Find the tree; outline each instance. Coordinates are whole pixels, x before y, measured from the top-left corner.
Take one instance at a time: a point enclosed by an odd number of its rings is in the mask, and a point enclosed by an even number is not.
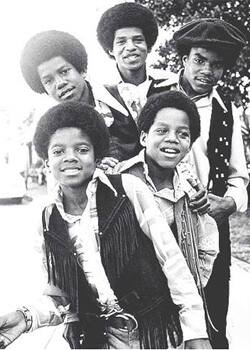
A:
[[[231,97],[235,102],[238,107],[240,105],[245,106],[249,101],[249,97],[247,91],[250,87],[250,49],[249,45],[250,41],[250,4],[248,0],[186,0],[136,0],[136,2],[141,3],[152,10],[158,22],[159,26],[167,30],[170,28],[177,29],[182,25],[192,20],[204,17],[219,18],[226,20],[239,28],[246,34],[248,43],[242,51],[235,67],[229,71],[225,72],[223,80],[220,84],[225,93]],[[157,49],[160,57],[159,61],[154,64],[154,67],[164,69],[168,67],[172,72],[177,72],[180,68],[181,64],[174,47],[173,40],[167,41]]]

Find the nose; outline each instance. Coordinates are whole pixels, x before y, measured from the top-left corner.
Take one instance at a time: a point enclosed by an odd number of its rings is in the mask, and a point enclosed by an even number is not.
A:
[[[59,75],[58,74],[55,78],[55,80],[56,88],[59,89],[63,88],[67,83],[63,77]]]
[[[179,141],[176,135],[175,131],[167,131],[169,132],[165,134],[164,141],[175,143],[178,143]]]
[[[205,62],[202,70],[203,74],[204,74],[208,76],[212,75],[213,73],[213,68],[212,66],[209,62]]]
[[[73,149],[68,149],[65,151],[64,158],[64,162],[76,162],[77,160],[77,158]]]
[[[136,49],[135,48],[135,47],[134,43],[132,39],[128,39],[126,42],[126,49],[131,51],[132,50]]]

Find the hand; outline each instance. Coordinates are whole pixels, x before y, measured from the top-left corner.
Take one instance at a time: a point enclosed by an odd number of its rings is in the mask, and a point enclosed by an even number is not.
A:
[[[212,349],[212,347],[210,343],[209,339],[201,338],[199,339],[194,339],[186,341],[185,340],[184,348],[187,349]]]
[[[209,212],[209,215],[213,217],[216,221],[218,225],[222,224],[230,215],[236,211],[236,206],[235,202],[232,197],[220,197],[213,194],[209,194],[208,196],[211,204]]]
[[[194,187],[197,192],[197,193],[190,198],[189,205],[191,209],[193,212],[197,212],[202,215],[203,214],[208,213],[208,212],[210,208],[210,203],[207,194],[207,192],[203,186],[200,182],[193,181],[192,179],[188,179],[189,183]]]
[[[25,332],[26,328],[26,322],[21,312],[17,311],[0,316],[0,349],[4,349],[6,347],[10,344],[23,333]]]
[[[106,172],[111,172],[111,174],[113,169],[119,161],[115,158],[111,157],[104,157],[101,161],[99,165],[98,163],[98,168],[99,168],[105,171]]]

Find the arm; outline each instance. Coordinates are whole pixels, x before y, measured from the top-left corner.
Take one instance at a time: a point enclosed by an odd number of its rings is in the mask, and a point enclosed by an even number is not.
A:
[[[127,195],[134,206],[137,218],[140,225],[145,234],[152,240],[157,258],[168,281],[170,290],[174,303],[180,306],[180,317],[185,341],[195,339],[207,338],[206,326],[205,321],[203,305],[193,278],[189,269],[173,235],[169,227],[166,223],[154,200],[153,196],[145,184],[140,180],[129,174],[123,174],[122,179],[124,188]]]
[[[247,209],[247,192],[246,188],[249,180],[246,164],[242,135],[241,130],[241,125],[240,121],[239,114],[235,106],[233,106],[233,114],[234,122],[232,138],[231,154],[229,165],[228,187],[224,197],[224,198],[228,197],[232,198],[235,204],[235,210],[242,212]],[[232,213],[234,208],[233,202],[229,203],[229,199],[226,199],[225,206],[226,214],[228,217],[228,213]],[[227,207],[230,206],[230,208]]]

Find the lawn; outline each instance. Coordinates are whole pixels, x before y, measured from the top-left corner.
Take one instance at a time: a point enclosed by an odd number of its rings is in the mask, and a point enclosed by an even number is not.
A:
[[[250,208],[248,208],[248,210],[244,213],[236,213],[232,215],[230,219],[231,229],[232,254],[233,256],[246,262],[250,263]]]

